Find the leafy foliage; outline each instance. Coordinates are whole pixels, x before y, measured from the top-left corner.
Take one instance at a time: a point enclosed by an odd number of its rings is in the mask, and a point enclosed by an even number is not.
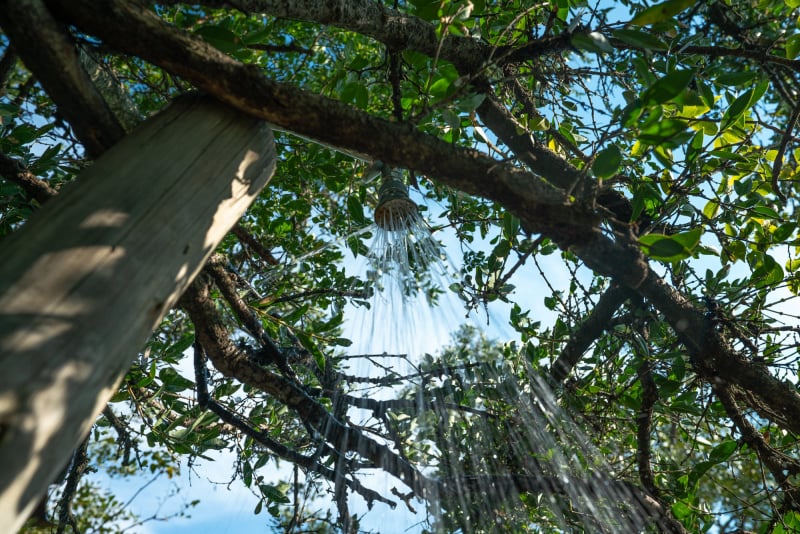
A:
[[[412,508],[443,481],[486,476],[487,485],[430,501],[429,530],[469,532],[579,530],[589,524],[569,492],[520,486],[492,493],[500,475],[542,480],[553,474],[554,451],[579,460],[563,469],[571,477],[588,477],[596,454],[613,480],[634,487],[659,505],[647,511],[658,530],[790,532],[800,527],[798,430],[786,406],[797,406],[800,264],[797,212],[798,176],[798,5],[787,0],[637,3],[399,0],[393,9],[352,1],[350,16],[338,20],[311,10],[299,13],[257,0],[236,11],[237,2],[155,2],[151,9],[161,20],[280,83],[348,105],[356,113],[407,125],[421,141],[407,148],[408,181],[436,232],[452,231],[459,275],[441,283],[473,313],[501,303],[515,334],[513,342],[496,344],[474,329],[460,329],[449,347],[409,357],[406,371],[372,355],[352,354],[346,320],[354,309],[375,305],[370,277],[352,273],[353,258],[368,256],[378,182],[364,177],[377,155],[350,151],[360,140],[342,139],[338,150],[310,139],[302,132],[276,131],[279,171],[214,256],[186,301],[208,299],[215,316],[204,316],[185,303],[168,315],[139,356],[92,434],[90,451],[97,466],[124,477],[141,469],[167,473],[222,449],[236,454],[235,478],[254,493],[255,513],[294,531],[356,530],[362,518],[351,510],[355,494],[370,505]],[[5,34],[1,42],[12,65],[0,80],[0,152],[58,191],[90,163],[81,144],[35,76],[16,58]],[[192,86],[176,73],[106,44],[75,25],[70,31],[77,47],[98,58],[111,83],[104,86],[143,119]],[[507,197],[494,174],[477,183],[413,171],[435,137],[474,161],[474,149],[519,172]],[[530,418],[519,399],[549,398],[551,386],[556,403],[581,427],[537,449],[519,428],[539,423],[550,431],[563,423]],[[4,166],[0,186],[0,236],[17,230],[42,202]],[[71,499],[85,531],[111,532],[118,501],[83,484]],[[220,365],[209,342],[201,342],[202,321],[214,322],[228,333],[227,361],[255,362],[246,374]],[[573,235],[549,217],[576,206],[600,222]],[[549,212],[525,195],[540,177],[565,199]],[[276,458],[295,464],[294,480],[269,482],[265,475]],[[364,472],[380,469],[397,480],[396,492],[374,490]],[[610,259],[586,244],[598,235],[615,245]],[[423,30],[399,40],[391,16]],[[632,284],[627,272],[641,264],[650,278]],[[336,514],[313,500],[328,490]],[[309,108],[308,123],[321,119]]]

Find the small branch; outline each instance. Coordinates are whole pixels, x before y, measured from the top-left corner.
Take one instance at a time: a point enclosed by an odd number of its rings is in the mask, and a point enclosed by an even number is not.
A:
[[[238,222],[230,231],[238,238],[240,242],[246,245],[251,249],[268,264],[275,266],[280,264],[280,263],[269,250],[265,247]]]
[[[109,405],[107,405],[103,411],[103,415],[109,422],[117,434],[118,438],[118,448],[123,451],[123,465],[128,465],[130,461],[130,455],[131,451],[134,447],[134,443],[131,437],[125,422],[120,419],[113,411]]]
[[[209,261],[205,269],[213,278],[222,295],[228,303],[236,316],[243,325],[259,343],[262,348],[259,352],[263,359],[273,363],[289,378],[296,381],[296,375],[289,365],[285,356],[270,337],[266,333],[257,316],[238,294],[233,278],[228,274],[223,265],[223,257],[215,254]]]
[[[637,424],[637,446],[636,457],[640,481],[645,490],[651,494],[653,498],[660,501],[660,491],[656,485],[651,464],[652,451],[651,446],[651,431],[653,411],[654,406],[658,399],[658,393],[656,385],[653,379],[649,360],[642,360],[637,372],[642,388],[641,406],[636,420]]]
[[[572,334],[551,368],[550,373],[551,378],[557,382],[563,381],[577,364],[592,342],[598,338],[611,323],[611,318],[630,295],[629,290],[617,285],[613,285],[603,293],[592,311],[577,328]]]
[[[41,204],[54,197],[58,192],[46,182],[33,175],[20,161],[5,154],[0,151],[0,175],[7,180],[18,185],[32,198]]]
[[[87,470],[89,463],[87,453],[89,439],[88,435],[78,447],[73,454],[64,489],[58,504],[59,514],[59,518],[57,534],[63,534],[67,525],[70,525],[74,534],[79,534],[80,532],[71,510],[72,501],[74,498],[81,478]]]
[[[284,45],[278,45],[254,43],[246,45],[246,48],[254,50],[263,51],[273,53],[296,53],[310,55],[312,51],[294,44]]]
[[[454,403],[442,402],[433,400],[429,401],[421,402],[415,399],[394,399],[382,400],[366,397],[357,397],[349,395],[342,395],[336,392],[330,391],[324,391],[325,396],[333,397],[334,395],[348,404],[356,408],[367,409],[373,412],[377,418],[381,418],[387,411],[393,409],[406,411],[406,413],[415,414],[423,410],[438,411],[444,409],[465,413],[469,413],[489,419],[497,419],[497,415],[486,411]]]
[[[714,391],[747,445],[756,452],[758,456],[779,483],[783,485],[791,475],[800,473],[800,462],[771,447],[743,413],[736,402],[734,387],[721,381],[712,383]]]
[[[305,456],[273,439],[268,432],[258,430],[230,411],[209,396],[207,380],[206,355],[201,344],[196,342],[194,346],[194,356],[195,378],[197,389],[198,403],[201,408],[206,409],[217,415],[225,423],[237,429],[278,456],[307,470],[315,472],[330,480],[335,482],[336,478],[335,471],[318,462],[314,457]],[[361,495],[370,505],[376,501],[383,502],[393,508],[397,507],[395,502],[362,485],[356,478],[346,480],[349,487],[355,492]]]
[[[786,201],[786,197],[780,190],[778,182],[783,163],[783,159],[788,145],[791,139],[793,131],[800,116],[800,102],[795,105],[787,122],[786,128],[780,144],[773,164],[771,186],[773,191],[781,200]]]
[[[751,59],[760,63],[771,63],[786,67],[800,73],[800,60],[786,58],[771,54],[763,50],[750,47],[746,48],[728,48],[720,46],[688,46],[665,50],[648,49],[649,53],[664,55],[670,54],[693,55],[701,55],[709,57],[727,57]],[[642,48],[631,45],[615,39],[611,39],[611,44],[616,48],[622,50],[634,50],[641,51]]]

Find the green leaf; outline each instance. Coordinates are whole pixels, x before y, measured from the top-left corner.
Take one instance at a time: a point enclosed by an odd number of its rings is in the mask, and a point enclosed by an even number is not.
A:
[[[668,119],[658,121],[641,130],[639,134],[638,139],[643,143],[654,145],[660,144],[667,140],[671,140],[675,142],[679,141],[678,135],[686,130],[687,126],[686,121],[677,119]]]
[[[790,511],[781,516],[781,521],[777,523],[771,533],[772,534],[794,534],[800,531],[800,513],[794,511]]]
[[[714,200],[710,200],[705,206],[702,211],[703,215],[708,219],[714,219],[719,209],[719,203]]]
[[[353,104],[359,108],[363,109],[367,108],[369,96],[366,88],[361,82],[350,82],[344,86],[340,94],[340,97],[343,102],[349,104]]]
[[[608,178],[615,175],[619,169],[622,159],[622,155],[619,148],[615,145],[612,144],[597,154],[593,164],[592,169],[596,177],[603,179]]]
[[[738,443],[734,440],[725,440],[714,447],[709,455],[709,461],[719,464],[727,460],[738,447]]]
[[[703,227],[698,227],[686,232],[682,232],[671,236],[671,238],[682,245],[690,251],[693,251],[698,245],[703,232]]]
[[[201,36],[205,41],[221,51],[227,53],[232,53],[238,51],[241,47],[241,41],[238,35],[223,27],[212,25],[207,25],[196,29],[195,33]]]
[[[367,220],[364,214],[363,205],[356,195],[351,195],[347,197],[347,204],[348,212],[350,216],[355,223],[360,225],[367,224]]]
[[[264,496],[268,499],[273,502],[284,504],[289,503],[290,500],[280,489],[273,485],[267,484],[259,484],[259,488]]]
[[[780,219],[780,215],[773,209],[766,206],[757,206],[750,210],[750,215],[759,218],[776,219]]]
[[[800,34],[795,34],[788,38],[785,47],[785,54],[788,59],[795,59],[800,51]]]
[[[711,461],[701,461],[694,465],[688,476],[688,482],[687,484],[690,490],[693,491],[699,481],[710,469],[716,465],[716,463]]]
[[[749,107],[753,94],[753,89],[750,89],[736,98],[723,115],[721,122],[720,131],[724,130],[733,122],[741,116]]]
[[[641,98],[645,105],[660,104],[671,100],[678,96],[688,86],[695,74],[693,70],[682,70],[672,72],[661,78],[651,85],[645,92]]]
[[[611,36],[625,43],[635,47],[654,50],[668,50],[668,45],[658,37],[650,33],[634,29],[621,29],[613,32]]]
[[[170,367],[165,367],[160,370],[159,377],[163,382],[165,390],[172,392],[177,392],[192,388],[194,386],[194,382],[183,377],[174,369]]]
[[[721,122],[720,131],[724,130],[744,114],[746,110],[756,103],[763,95],[769,83],[762,81],[759,85],[745,92],[735,99],[723,115]]]
[[[770,256],[766,255],[763,263],[752,273],[751,278],[753,285],[757,287],[771,287],[780,284],[784,278],[784,272],[780,265]]]
[[[326,360],[324,355],[320,350],[317,345],[308,334],[300,330],[296,330],[293,332],[303,347],[307,349],[313,356],[318,366],[321,370],[325,370],[326,366]]]
[[[739,71],[737,72],[730,72],[722,74],[715,79],[716,82],[722,85],[731,86],[742,86],[751,84],[757,75],[755,71]]]
[[[434,21],[439,19],[439,11],[441,4],[440,0],[410,0],[410,3],[415,6],[415,15],[427,21]]]
[[[349,339],[340,337],[333,340],[333,344],[338,345],[336,346],[348,347],[352,345],[352,341]]]
[[[671,507],[672,512],[676,519],[681,520],[688,517],[692,515],[692,508],[688,505],[682,501],[679,501],[674,503]]]
[[[640,237],[640,242],[645,253],[654,259],[664,261],[678,261],[691,256],[698,245],[703,231],[702,228],[696,228],[689,231],[669,236],[662,234],[651,234]]]
[[[800,259],[789,259],[791,260],[787,260],[785,265],[787,271],[792,272],[798,271],[800,268]]]
[[[8,103],[0,103],[0,118],[5,117],[9,117],[17,115],[19,111],[19,107],[15,105]]]
[[[672,17],[687,8],[696,4],[695,0],[668,0],[668,1],[649,7],[638,14],[631,20],[630,24],[638,26],[642,26],[652,24],[666,20]]]
[[[667,236],[650,234],[652,235],[644,236],[639,241],[644,245],[645,253],[655,259],[666,261],[673,261],[683,259],[691,255],[683,246]]]
[[[505,212],[503,215],[503,237],[510,242],[514,242],[519,231],[520,227],[520,220],[515,216],[509,212]]]

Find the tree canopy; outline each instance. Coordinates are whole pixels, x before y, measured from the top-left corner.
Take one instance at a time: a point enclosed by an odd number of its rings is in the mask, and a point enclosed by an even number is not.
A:
[[[797,214],[800,100],[800,2],[793,0],[622,2],[482,0],[170,1],[4,0],[0,2],[0,120],[0,234],[7,238],[120,139],[181,94],[201,92],[273,128],[278,165],[274,176],[143,347],[130,346],[131,369],[71,459],[43,511],[53,523],[90,529],[115,516],[83,484],[87,463],[123,472],[168,469],[222,449],[237,455],[234,477],[257,495],[257,511],[287,531],[358,530],[362,514],[380,513],[400,519],[421,505],[429,511],[421,530],[475,532],[630,531],[632,527],[664,532],[790,532],[800,528],[800,393],[798,389],[800,254]],[[354,336],[391,337],[390,325],[350,333],[344,326],[355,310],[373,311],[382,285],[396,282],[407,295],[422,292],[433,307],[455,293],[469,314],[501,302],[514,336],[503,340],[465,325],[445,348],[432,346],[423,354],[353,354]],[[417,220],[419,234],[372,223],[381,185],[393,176],[409,187],[430,227]],[[293,479],[280,482],[264,478],[275,458],[295,466]],[[459,273],[430,277],[441,249],[455,259]],[[318,493],[329,502],[309,510],[301,497]],[[367,259],[373,273],[353,273],[356,259]],[[7,409],[0,389],[0,447]],[[401,261],[410,270],[375,275]],[[391,480],[385,487],[371,484],[376,471]],[[400,240],[377,246],[373,238],[399,235]],[[4,374],[15,373],[14,362],[2,361]],[[405,300],[391,302],[401,316]]]

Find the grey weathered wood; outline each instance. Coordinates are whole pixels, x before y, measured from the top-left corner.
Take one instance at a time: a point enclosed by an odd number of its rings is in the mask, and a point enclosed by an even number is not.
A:
[[[194,97],[181,100],[147,121],[82,173],[79,180],[42,208],[22,229],[0,242],[0,532],[15,532],[87,431],[154,328],[192,280],[211,253],[268,181],[276,167],[272,131],[263,123],[207,99]]]

